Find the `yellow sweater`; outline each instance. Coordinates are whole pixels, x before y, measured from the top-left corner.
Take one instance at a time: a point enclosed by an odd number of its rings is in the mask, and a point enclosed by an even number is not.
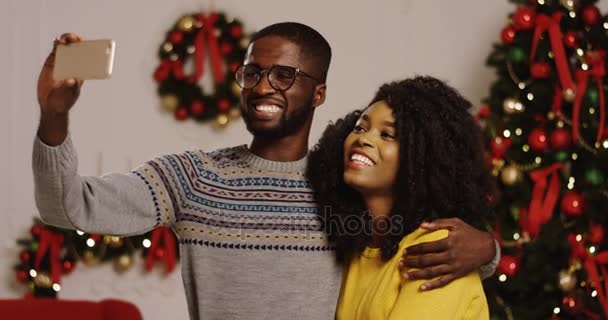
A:
[[[369,320],[392,319],[398,320],[409,319],[419,320],[430,319],[436,320],[455,319],[473,319],[478,320],[489,319],[489,313],[485,296],[479,275],[475,272],[454,281],[442,288],[429,291],[419,291],[419,287],[425,282],[421,280],[411,281],[402,280],[398,271],[398,265],[403,249],[415,244],[437,240],[447,237],[447,230],[431,232],[422,229],[418,229],[402,239],[399,252],[388,262],[382,262],[380,248],[366,248],[362,254],[351,262],[344,275],[337,312],[337,320]]]

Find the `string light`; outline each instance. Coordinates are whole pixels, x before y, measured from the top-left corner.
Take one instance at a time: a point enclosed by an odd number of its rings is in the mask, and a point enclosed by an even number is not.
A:
[[[515,131],[515,133],[517,136],[521,136],[523,132],[521,128],[517,128]]]
[[[545,1],[543,0],[538,0],[538,4],[540,5],[544,5],[545,3]]]
[[[535,163],[540,164],[541,164],[542,161],[541,157],[536,157],[535,159]]]
[[[503,135],[505,138],[509,138],[511,136],[511,132],[509,130],[505,130],[503,131]]]
[[[95,240],[91,239],[90,237],[86,242],[87,246],[92,248],[93,247],[95,246]]]
[[[591,297],[595,298],[597,295],[597,291],[595,290],[593,290],[591,294]]]
[[[499,279],[500,282],[505,282],[507,280],[507,276],[503,274],[501,275],[500,275],[498,279]]]
[[[603,26],[604,28],[604,29],[608,30],[608,22],[604,22]]]
[[[84,232],[79,230],[77,230],[76,233],[80,236],[84,235]]]
[[[532,93],[528,93],[527,95],[527,99],[531,101],[534,99],[534,95]]]
[[[555,307],[557,308],[554,308],[553,313],[555,314],[559,314],[561,311],[559,307]]]
[[[151,241],[149,239],[145,239],[142,241],[142,245],[146,248],[150,248],[151,244]]]
[[[525,152],[528,152],[530,149],[529,145],[526,144],[522,146],[522,150]]]
[[[513,239],[516,241],[520,239],[520,235],[519,233],[515,233],[513,236]]]
[[[582,241],[582,235],[578,234],[576,237],[576,241],[578,242]]]
[[[592,106],[590,109],[589,107],[589,114],[593,115],[594,113],[595,115],[595,110]]]
[[[38,275],[37,274],[36,270],[32,269],[29,271],[29,275],[33,278],[34,278]]]
[[[596,252],[596,248],[593,246],[592,245],[589,249],[589,251],[592,255],[593,254]]]
[[[573,153],[572,156],[572,160],[577,160],[578,156],[576,153]]]
[[[608,149],[608,140],[604,140],[602,144],[605,149]]]
[[[524,82],[519,82],[518,86],[521,90],[525,89],[526,85]]]
[[[580,57],[584,56],[584,51],[580,48],[579,47],[576,51],[577,55],[582,56]]]
[[[61,286],[59,284],[55,283],[52,286],[53,290],[57,292],[59,292],[61,290]]]
[[[584,62],[581,66],[581,69],[586,70],[588,70],[588,65],[585,63]]]
[[[575,18],[576,17],[576,13],[574,11],[570,11],[569,14],[569,15],[571,18]]]

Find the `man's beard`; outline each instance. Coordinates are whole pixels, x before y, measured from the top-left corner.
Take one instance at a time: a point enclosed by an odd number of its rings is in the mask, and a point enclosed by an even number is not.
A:
[[[243,117],[248,131],[257,137],[272,139],[282,138],[293,135],[301,129],[306,123],[313,113],[312,102],[312,97],[304,105],[305,107],[298,108],[298,110],[291,114],[289,114],[288,106],[283,112],[279,124],[271,128],[264,128],[255,126],[248,111],[243,113]]]

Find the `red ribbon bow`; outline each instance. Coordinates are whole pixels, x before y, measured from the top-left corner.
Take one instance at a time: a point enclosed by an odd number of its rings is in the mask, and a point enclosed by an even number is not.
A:
[[[581,242],[577,241],[575,235],[569,235],[568,238],[572,251],[572,255],[571,259],[577,258],[581,260],[587,272],[588,277],[592,287],[597,291],[599,302],[605,315],[608,316],[608,271],[606,267],[608,264],[608,251],[602,252],[594,256],[589,254]],[[601,278],[603,278],[603,285]]]
[[[529,175],[535,184],[532,193],[532,197],[528,211],[527,222],[525,225],[528,229],[527,231],[532,238],[538,236],[541,226],[547,222],[551,217],[559,196],[560,187],[560,183],[558,175],[559,171],[563,166],[560,162],[549,167],[533,171]],[[550,179],[549,183],[546,182]]]
[[[598,142],[602,139],[605,120],[605,99],[602,79],[606,74],[604,58],[606,54],[603,50],[598,52],[587,54],[587,60],[589,67],[587,70],[580,69],[576,71],[576,77],[577,85],[576,96],[573,107],[573,131],[572,135],[573,141],[577,141],[579,136],[579,124],[581,104],[587,89],[589,76],[591,76],[595,78],[598,88],[600,103],[599,107],[600,117],[596,141]]]
[[[190,77],[190,81],[194,83],[200,79],[204,73],[204,65],[205,49],[206,39],[209,46],[209,50],[210,62],[214,78],[216,84],[223,82],[225,74],[222,65],[222,58],[214,27],[219,18],[219,16],[215,13],[211,13],[207,18],[202,14],[198,14],[197,18],[202,24],[195,38],[195,72],[194,76]]]
[[[563,39],[560,26],[560,21],[563,14],[561,12],[557,12],[551,16],[545,14],[541,14],[537,16],[535,21],[536,27],[534,32],[532,46],[530,56],[530,63],[534,60],[538,44],[542,34],[546,31],[548,31],[552,51],[553,51],[556,67],[562,88],[574,90],[574,83],[570,72],[562,39]]]
[[[37,251],[34,265],[36,269],[39,269],[42,261],[48,252],[48,257],[50,265],[51,279],[54,283],[60,283],[61,275],[62,272],[60,252],[64,239],[63,234],[52,231],[46,228],[42,228],[39,238],[39,246]]]
[[[170,273],[174,268],[176,263],[175,240],[172,230],[166,227],[158,227],[152,231],[151,238],[151,243],[146,260],[145,269],[148,273],[152,270],[155,260],[160,259],[165,265],[165,272]],[[163,250],[163,255],[157,255],[157,250]]]

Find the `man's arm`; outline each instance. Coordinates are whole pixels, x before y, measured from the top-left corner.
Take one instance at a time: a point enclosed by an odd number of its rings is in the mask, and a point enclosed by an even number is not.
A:
[[[454,280],[479,269],[482,278],[487,278],[493,274],[500,258],[500,251],[491,233],[474,228],[457,218],[450,219],[439,219],[429,223],[423,223],[420,227],[433,231],[441,229],[450,230],[447,238],[437,241],[420,244],[406,248],[399,267],[403,278],[411,280],[434,279],[421,285],[421,290],[430,290],[444,286]],[[420,269],[415,271],[408,271],[412,268]]]

